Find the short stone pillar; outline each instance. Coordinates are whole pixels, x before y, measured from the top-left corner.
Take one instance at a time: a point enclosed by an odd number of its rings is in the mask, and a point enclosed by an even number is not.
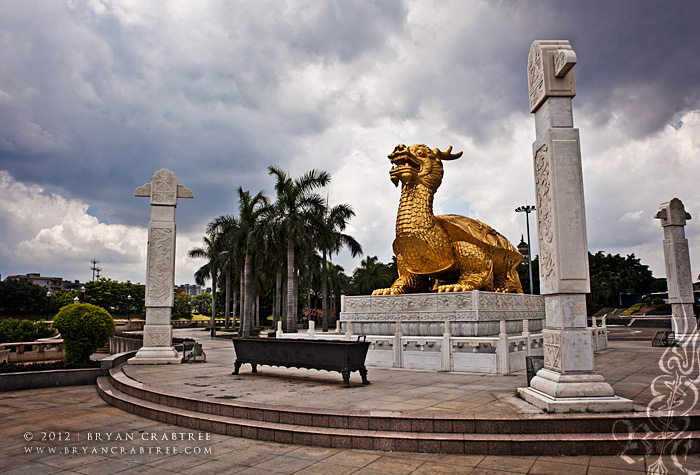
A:
[[[395,321],[395,329],[393,347],[393,357],[392,364],[394,368],[399,368],[403,367],[403,351],[402,332],[401,321]],[[349,325],[353,325],[350,322]]]
[[[146,321],[143,331],[143,345],[136,355],[127,362],[130,364],[175,364],[181,362],[181,358],[172,345],[172,329],[171,318],[174,296],[175,250],[176,235],[175,214],[178,198],[193,198],[193,192],[178,183],[175,174],[165,168],[154,173],[151,182],[136,189],[134,193],[136,197],[150,197],[151,211],[148,234],[146,289],[145,294]]]
[[[594,369],[592,335],[587,325],[586,293],[590,292],[587,242],[579,133],[573,126],[572,99],[575,95],[574,67],[576,56],[568,41],[535,41],[531,46],[528,63],[530,110],[535,114],[536,140],[533,145],[540,266],[540,288],[545,300],[546,327],[543,331],[544,366],[531,381],[531,386],[520,390],[527,401],[541,408],[563,412],[570,410],[632,410],[632,401],[615,396],[612,388]]]
[[[276,334],[276,338],[282,338],[282,332],[283,334],[282,326],[282,322],[280,319],[278,322],[277,320]]]
[[[452,339],[451,323],[449,320],[445,320],[444,325],[443,342],[442,340],[441,349],[442,356],[441,363],[441,371],[449,372],[452,371],[452,350],[451,337]]]
[[[685,229],[686,221],[692,218],[685,210],[683,203],[677,197],[669,201],[661,204],[655,218],[660,220],[664,233],[663,243],[669,302],[672,308],[672,328],[675,334],[675,340],[681,343],[698,330],[693,307],[694,300],[688,243],[685,237]]]

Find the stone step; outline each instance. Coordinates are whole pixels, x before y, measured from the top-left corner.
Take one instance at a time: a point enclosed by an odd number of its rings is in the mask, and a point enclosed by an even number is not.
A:
[[[118,367],[110,371],[111,382],[118,390],[135,397],[172,407],[219,415],[233,416],[245,419],[277,422],[320,427],[345,428],[384,431],[462,433],[522,434],[585,433],[621,433],[645,431],[647,427],[680,427],[684,430],[700,430],[700,410],[683,416],[670,417],[667,413],[567,413],[563,414],[525,413],[504,414],[500,413],[463,414],[427,413],[408,413],[381,411],[355,411],[329,410],[255,403],[240,401],[225,401],[215,398],[201,396],[195,397],[144,385],[133,380]]]
[[[256,439],[315,446],[372,450],[437,453],[457,453],[519,455],[615,455],[624,452],[628,454],[668,453],[686,448],[697,453],[700,431],[687,427],[684,432],[611,432],[559,431],[570,416],[586,427],[585,420],[577,416],[598,416],[574,414],[552,418],[545,414],[539,425],[542,430],[531,432],[516,430],[518,419],[498,414],[481,418],[456,415],[451,418],[443,415],[387,413],[377,415],[362,411],[354,411],[344,414],[298,408],[213,401],[209,398],[195,399],[182,395],[166,394],[132,380],[117,368],[110,372],[110,376],[98,379],[98,392],[105,401],[128,412],[163,422],[202,431]]]

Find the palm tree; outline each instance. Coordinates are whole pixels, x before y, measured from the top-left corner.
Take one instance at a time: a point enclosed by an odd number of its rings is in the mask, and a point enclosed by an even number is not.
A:
[[[211,278],[212,282],[212,301],[211,306],[212,310],[210,327],[212,337],[215,335],[216,329],[215,315],[216,317],[215,299],[217,279],[219,275],[219,260],[221,241],[218,234],[213,233],[203,237],[203,246],[193,248],[188,253],[188,257],[195,258],[203,258],[208,261],[195,272],[195,283],[201,286],[205,286],[205,281]]]
[[[331,307],[332,311],[330,315],[335,321],[336,309],[336,297],[343,294],[348,287],[351,279],[344,273],[344,268],[339,265],[335,265],[329,262],[327,266],[328,283],[332,293]]]
[[[295,249],[298,244],[311,237],[310,229],[308,225],[311,220],[311,212],[323,208],[323,198],[317,193],[312,193],[315,188],[326,186],[330,181],[330,176],[326,171],[312,170],[294,180],[278,167],[268,166],[269,174],[276,178],[275,189],[277,195],[275,205],[278,215],[279,222],[283,229],[287,240],[287,306],[285,318],[288,332],[296,332],[297,321]]]
[[[269,201],[262,190],[252,197],[249,191],[244,191],[240,186],[238,190],[239,202],[239,218],[240,234],[243,244],[244,255],[243,280],[244,284],[243,307],[239,333],[244,337],[251,336],[254,284],[252,262],[256,253],[256,244],[262,241],[262,234],[263,228],[261,218],[267,211]]]
[[[325,206],[320,220],[321,224],[319,230],[318,244],[322,254],[322,262],[321,289],[323,301],[322,307],[323,317],[323,332],[328,331],[328,269],[326,257],[332,258],[332,255],[340,252],[343,247],[347,247],[350,251],[352,256],[355,257],[362,254],[362,246],[351,236],[343,233],[346,227],[348,222],[355,214],[351,206],[347,204],[339,204],[329,209]]]
[[[371,294],[374,290],[391,286],[395,279],[391,265],[386,265],[379,261],[377,256],[368,256],[366,259],[362,260],[360,265],[353,273],[353,283],[355,287],[355,291],[360,295],[364,295]]]
[[[240,238],[240,226],[238,221],[233,215],[224,215],[216,218],[209,223],[207,227],[207,234],[216,234],[220,236],[221,242],[221,253],[218,259],[225,276],[225,328],[230,328],[230,320],[231,314],[230,309],[232,286],[232,273],[238,268],[240,259],[238,250]],[[236,293],[233,290],[233,321],[235,326],[236,314],[235,309]]]
[[[282,288],[284,272],[284,268],[286,261],[287,241],[277,208],[275,203],[266,208],[265,212],[261,219],[263,228],[260,230],[265,237],[263,242],[264,246],[264,266],[260,266],[269,271],[270,280],[275,281],[273,306],[273,326],[276,330],[277,321],[281,320],[283,293]]]

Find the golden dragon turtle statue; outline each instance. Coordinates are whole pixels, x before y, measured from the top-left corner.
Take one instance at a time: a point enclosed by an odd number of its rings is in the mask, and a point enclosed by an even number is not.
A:
[[[429,278],[435,279],[432,291],[449,292],[478,290],[517,293],[523,293],[516,267],[522,260],[522,255],[505,237],[489,226],[475,219],[457,215],[433,215],[433,198],[443,178],[443,160],[453,160],[461,157],[462,153],[452,154],[450,146],[445,152],[419,144],[408,146],[399,144],[388,157],[393,165],[389,175],[396,186],[401,182],[402,188],[396,223],[396,237],[393,243],[393,251],[397,258],[399,277],[391,287],[374,290],[373,295],[403,294],[429,291]]]

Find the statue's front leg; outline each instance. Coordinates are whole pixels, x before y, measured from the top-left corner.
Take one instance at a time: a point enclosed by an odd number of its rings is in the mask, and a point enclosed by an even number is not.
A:
[[[458,241],[453,244],[453,247],[459,270],[459,278],[456,284],[438,285],[437,292],[453,292],[477,290],[493,291],[493,262],[490,254],[478,246],[464,241]]]
[[[409,293],[424,292],[428,291],[429,284],[428,277],[410,272],[403,264],[401,257],[397,256],[397,262],[399,277],[389,288],[378,289],[373,292],[372,295],[395,295]]]

